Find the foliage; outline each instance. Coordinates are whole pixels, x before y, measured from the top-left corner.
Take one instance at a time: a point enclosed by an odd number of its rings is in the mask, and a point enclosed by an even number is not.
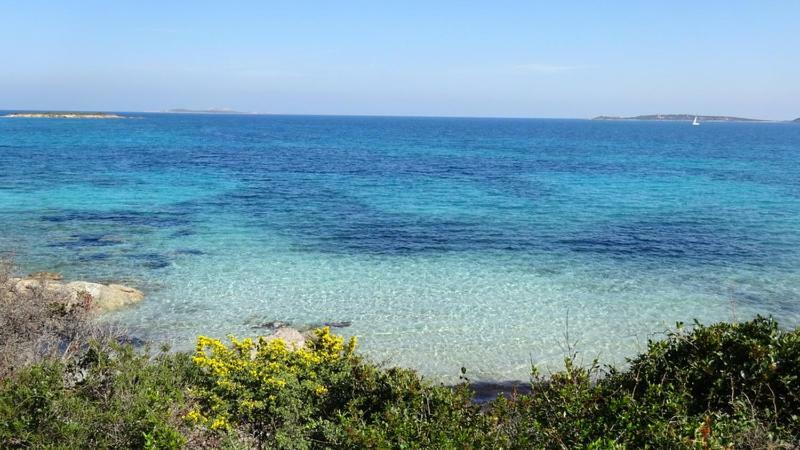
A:
[[[697,449],[798,448],[800,405],[800,331],[781,330],[773,319],[759,318],[739,324],[694,325],[690,330],[680,326],[663,340],[650,342],[647,351],[631,360],[627,369],[602,368],[596,361],[584,367],[575,363],[576,353],[569,354],[563,370],[544,377],[533,369],[530,393],[499,397],[486,405],[475,404],[468,382],[452,387],[431,384],[411,370],[379,367],[357,356],[354,339],[347,343],[324,327],[301,349],[292,349],[280,339],[231,339],[229,346],[211,338],[199,337],[195,354],[165,353],[152,357],[125,347],[91,347],[79,357],[66,362],[49,360],[25,367],[0,383],[0,447],[200,448],[427,448],[458,449],[480,448]]]
[[[788,332],[779,329],[777,322],[772,319],[758,317],[751,321],[738,324],[721,323],[706,327],[697,324],[691,332],[685,331],[681,326],[664,340],[650,343],[647,352],[634,359],[629,370],[617,378],[631,390],[646,395],[648,389],[658,386],[687,393],[687,410],[694,415],[709,410],[733,413],[738,400],[744,402],[756,409],[769,411],[778,420],[800,413],[800,330]]]
[[[218,340],[199,337],[194,362],[207,376],[195,391],[201,405],[187,413],[187,419],[214,430],[221,429],[228,430],[233,422],[246,427],[257,439],[283,446],[306,439],[310,420],[325,401],[329,386],[335,382],[353,355],[355,340],[351,340],[346,348],[341,337],[331,335],[328,327],[317,331],[316,338],[306,346],[295,350],[282,340],[265,338],[237,340],[232,338],[230,348]]]
[[[179,417],[186,400],[185,390],[197,372],[190,359],[182,354],[162,354],[154,358],[134,352],[132,347],[117,347],[110,351],[91,348],[79,359],[67,364],[60,361],[50,361],[33,366],[0,383],[0,448],[38,448],[56,445],[63,448],[180,448],[187,440],[177,426],[181,424]]]
[[[92,338],[103,336],[102,330],[89,319],[90,297],[70,305],[63,293],[47,288],[47,280],[41,280],[28,284],[21,288],[18,284],[19,280],[11,277],[13,266],[11,262],[0,258],[0,378],[18,369],[37,362],[59,357],[68,358],[77,355],[80,351],[80,345]]]
[[[630,361],[630,367],[623,372],[609,367],[607,374],[602,372],[596,362],[587,367],[576,367],[573,355],[565,360],[565,369],[546,378],[534,374],[531,394],[510,399],[499,399],[492,403],[491,413],[507,430],[518,447],[555,448],[778,448],[798,444],[796,436],[800,435],[797,378],[800,373],[800,342],[797,331],[781,331],[774,320],[758,317],[751,321],[738,324],[695,325],[690,332],[680,326],[663,340],[650,342],[647,351]]]
[[[233,426],[244,427],[261,445],[278,448],[311,448],[319,446],[381,448],[402,444],[407,447],[426,448],[455,440],[467,442],[481,431],[470,422],[481,418],[466,389],[456,396],[450,388],[430,386],[412,371],[399,369],[383,370],[361,361],[354,353],[356,342],[353,338],[346,345],[341,337],[331,335],[328,327],[316,330],[315,337],[303,348],[291,351],[282,340],[252,339],[239,340],[232,338],[230,347],[217,340],[200,337],[194,361],[208,377],[194,392],[198,400],[198,407],[187,414],[187,419],[212,430],[228,430]]]

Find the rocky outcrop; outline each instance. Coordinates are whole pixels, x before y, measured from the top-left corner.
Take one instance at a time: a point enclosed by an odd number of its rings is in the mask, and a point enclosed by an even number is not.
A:
[[[272,335],[263,338],[267,341],[282,340],[290,350],[294,351],[302,349],[306,344],[307,340],[311,339],[311,336],[306,336],[298,330],[287,326],[282,326],[275,329]],[[254,346],[250,351],[250,359],[256,359],[259,350]]]
[[[44,290],[68,306],[80,303],[88,303],[92,309],[102,312],[116,310],[139,302],[144,299],[144,293],[137,289],[119,284],[104,284],[81,281],[76,281],[65,283],[57,281],[58,277],[44,276],[40,272],[36,278],[10,278],[7,282],[10,288],[8,292],[22,296],[26,296],[37,290]]]
[[[114,310],[140,302],[144,299],[144,294],[137,289],[122,285],[116,284],[109,284],[107,285],[82,281],[76,281],[65,284],[64,287],[77,295],[81,293],[87,293],[91,296],[93,306],[102,310],[107,311]]]
[[[299,330],[288,327],[281,327],[276,329],[273,334],[264,339],[269,340],[281,339],[286,343],[288,347],[296,350],[305,346],[306,338]]]

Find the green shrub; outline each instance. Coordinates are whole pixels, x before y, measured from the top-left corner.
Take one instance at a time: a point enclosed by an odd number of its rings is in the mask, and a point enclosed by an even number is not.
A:
[[[473,394],[464,384],[455,388],[431,385],[413,371],[395,368],[383,370],[367,364],[353,365],[348,377],[343,378],[343,383],[330,391],[338,393],[338,399],[329,414],[337,420],[324,421],[324,441],[338,448],[443,448],[502,448],[503,436],[494,432],[494,426],[489,417],[481,413],[479,406],[472,401]]]
[[[533,371],[530,393],[499,398],[486,405],[475,404],[468,383],[452,387],[431,384],[412,370],[377,367],[355,354],[355,340],[349,343],[321,328],[302,350],[291,350],[280,340],[233,340],[230,347],[215,339],[199,338],[195,355],[162,353],[152,357],[128,347],[91,346],[78,357],[63,361],[50,359],[19,370],[0,382],[0,447],[129,448],[273,448],[296,449],[326,448],[545,449],[585,448],[592,449],[789,449],[798,447],[800,405],[800,331],[782,331],[774,320],[759,317],[749,322],[680,328],[661,341],[649,342],[648,351],[631,360],[628,369],[601,368],[596,361],[586,367],[575,364],[575,354],[569,355],[562,371],[544,377]]]
[[[710,326],[697,325],[689,333],[680,327],[663,340],[649,343],[648,351],[631,361],[630,369],[617,378],[630,390],[644,393],[655,385],[686,392],[689,412],[695,414],[710,410],[732,413],[736,400],[745,400],[757,409],[770,409],[780,418],[800,415],[800,331],[782,331],[773,319],[758,317],[751,321],[737,324],[721,323]]]
[[[187,413],[187,419],[210,429],[228,431],[235,426],[243,427],[262,445],[272,448],[384,448],[394,446],[409,448],[444,448],[454,442],[474,442],[475,437],[483,434],[484,418],[471,400],[471,392],[427,385],[414,371],[398,369],[383,370],[364,362],[354,354],[355,340],[345,346],[343,338],[331,335],[328,328],[323,328],[303,349],[292,351],[280,340],[232,340],[230,347],[217,340],[201,337],[194,360],[207,376],[195,391],[199,407]]]
[[[797,331],[781,331],[774,320],[759,317],[751,321],[739,324],[696,325],[690,332],[680,328],[660,341],[650,342],[647,352],[630,361],[630,367],[622,372],[611,368],[604,375],[596,362],[587,367],[576,367],[573,355],[565,360],[565,369],[546,378],[533,373],[531,394],[494,400],[488,412],[515,448],[780,448],[796,445],[800,429],[798,422],[797,396],[800,392],[800,342]]]
[[[741,423],[745,422],[760,423],[775,435],[800,436],[800,331],[783,331],[773,319],[758,317],[751,321],[735,324],[721,323],[709,326],[696,325],[689,332],[680,326],[663,340],[650,342],[647,352],[633,359],[625,372],[616,373],[604,380],[604,384],[625,394],[635,404],[656,407],[652,414],[659,416],[658,407],[663,410],[660,417],[678,414],[688,417],[714,417],[718,429],[725,430],[727,422]]]
[[[163,354],[151,359],[148,355],[135,353],[131,347],[117,347],[112,351],[98,351],[92,348],[78,360],[66,364],[59,361],[46,362],[21,371],[15,376],[2,381],[0,388],[0,448],[57,446],[66,448],[180,448],[186,440],[175,425],[181,425],[180,416],[185,407],[185,390],[197,372],[187,354]]]

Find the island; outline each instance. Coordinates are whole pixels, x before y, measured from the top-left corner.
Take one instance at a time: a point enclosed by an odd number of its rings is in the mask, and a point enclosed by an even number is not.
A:
[[[36,118],[59,119],[122,119],[127,117],[113,113],[91,112],[18,112],[4,115],[5,118]]]
[[[168,113],[189,114],[255,114],[251,112],[242,112],[227,108],[212,108],[201,110],[196,110],[181,108],[175,108],[164,111]]]
[[[597,116],[591,120],[626,120],[659,121],[693,121],[696,116],[699,121],[710,122],[708,121],[723,122],[762,122],[765,120],[728,116],[703,115],[683,114],[652,114],[650,115],[643,115],[626,117],[620,116]]]
[[[798,118],[794,120],[791,122],[800,123],[800,118]]]

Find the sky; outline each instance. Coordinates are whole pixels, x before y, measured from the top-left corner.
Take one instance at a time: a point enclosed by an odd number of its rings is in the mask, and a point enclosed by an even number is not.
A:
[[[239,111],[284,114],[406,115],[506,117],[583,117],[659,113],[719,114],[771,119],[800,118],[800,1],[557,1],[327,1],[218,1],[78,0],[72,1],[0,0],[0,109],[139,111],[158,111],[173,108],[231,108]]]

